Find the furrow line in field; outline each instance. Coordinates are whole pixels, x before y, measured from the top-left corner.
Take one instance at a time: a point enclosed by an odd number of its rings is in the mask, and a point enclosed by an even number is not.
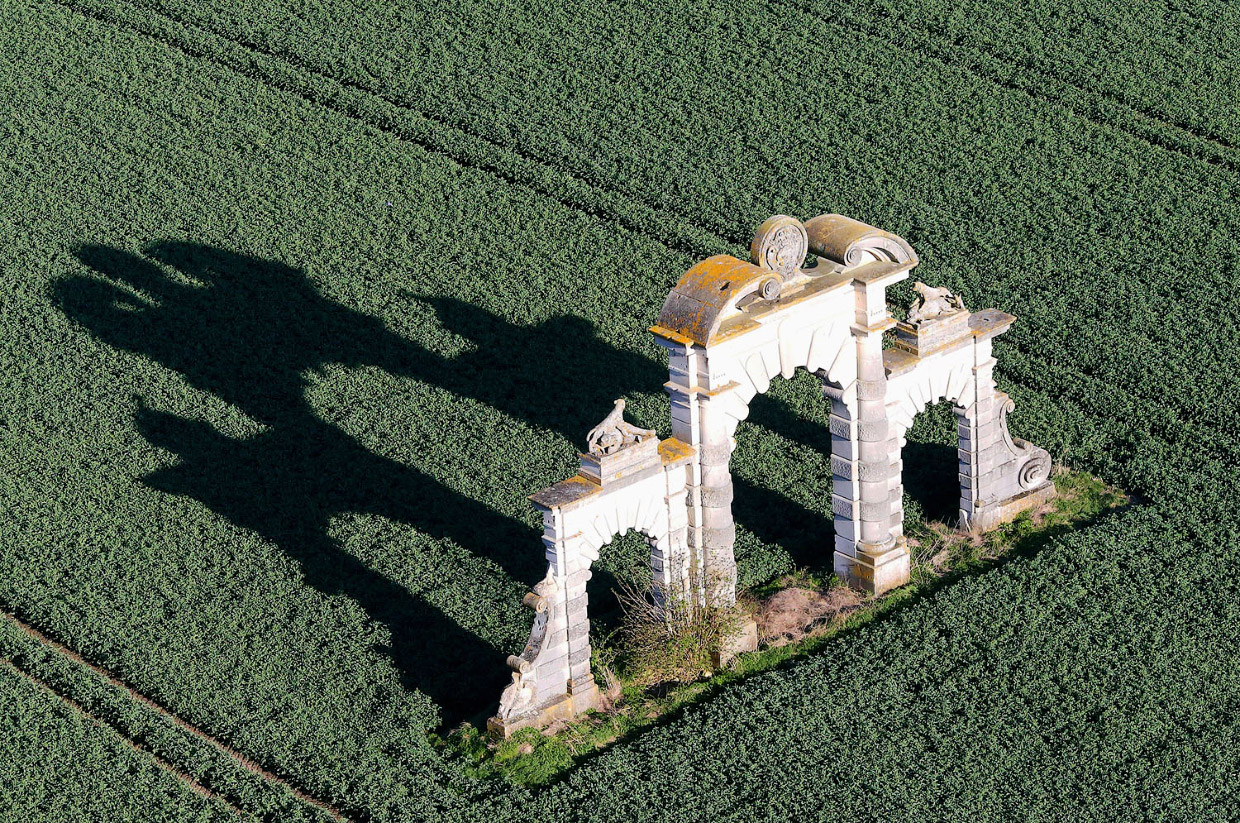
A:
[[[1035,66],[1024,64],[989,50],[982,50],[946,32],[936,33],[889,15],[884,18],[899,25],[898,37],[878,26],[859,21],[854,17],[818,10],[813,4],[795,0],[766,0],[772,4],[792,9],[829,25],[871,38],[881,39],[898,48],[908,50],[952,68],[961,69],[1002,88],[1027,94],[1045,103],[1058,105],[1099,126],[1117,129],[1154,147],[1233,172],[1240,170],[1240,163],[1229,155],[1240,154],[1240,148],[1220,137],[1188,126],[1169,121],[1146,110],[1133,106],[1112,93],[1081,87]],[[1058,96],[1043,89],[1029,79],[1041,80],[1061,87]],[[1097,105],[1096,96],[1108,105]]]
[[[1240,152],[1240,148],[1222,137],[1184,123],[1168,120],[1151,110],[1131,104],[1115,93],[1078,85],[1031,63],[1009,57],[991,49],[974,46],[947,31],[917,25],[885,12],[884,19],[899,26],[901,34],[916,41],[912,49],[924,57],[965,70],[986,81],[1012,91],[1023,92],[1052,105],[1060,105],[1097,125],[1119,129],[1155,147],[1237,172],[1237,161],[1228,155]],[[466,126],[431,115],[365,82],[341,78],[316,66],[302,56],[268,47],[201,22],[190,23],[135,0],[122,1],[187,28],[196,28],[248,50],[283,61],[303,71],[361,93],[372,95],[384,102],[485,143],[500,151],[508,151],[571,176],[580,174],[478,134]],[[902,48],[907,44],[877,26],[848,15],[821,11],[812,3],[801,0],[767,0],[770,4],[791,8],[816,20]],[[699,217],[676,214],[677,218],[696,223],[696,227],[743,245],[748,240],[726,227],[706,228]],[[597,181],[585,181],[645,208],[658,209],[629,194]],[[1058,95],[1045,91],[1033,79],[1062,87]],[[1093,98],[1102,98],[1114,111],[1098,110]],[[961,54],[974,56],[974,61],[962,62],[957,59]],[[1197,148],[1212,152],[1203,155]],[[1072,102],[1073,95],[1083,98]]]
[[[286,778],[266,768],[214,736],[179,716],[123,681],[103,667],[88,660],[72,649],[24,620],[8,607],[0,607],[0,613],[26,635],[44,647],[88,670],[111,686],[126,693],[130,699],[153,712],[163,720],[186,732],[212,748],[249,773],[285,790],[300,801],[342,823],[351,823],[350,819],[333,805],[312,796],[296,786]],[[44,686],[72,704],[89,716],[94,717],[73,700],[40,680]],[[136,747],[149,751],[123,731],[111,724],[107,724]],[[38,679],[28,673],[23,672],[33,679]],[[185,775],[188,780],[195,780],[191,776]]]
[[[194,59],[206,61],[278,91],[295,96],[466,167],[490,174],[507,183],[549,198],[574,211],[612,222],[629,231],[648,237],[674,251],[694,256],[717,254],[749,243],[749,236],[731,236],[671,211],[639,202],[628,195],[429,116],[412,107],[381,98],[357,84],[304,68],[278,54],[260,51],[226,37],[123,0],[49,0],[81,16],[155,40]]]
[[[594,187],[641,208],[669,215],[722,242],[748,246],[751,239],[745,232],[720,224],[710,226],[702,216],[689,216],[648,202],[633,193],[624,191],[598,179],[592,179],[588,173],[580,169],[570,169],[557,165],[556,161],[538,156],[527,148],[509,145],[483,135],[468,126],[428,112],[373,85],[326,71],[301,55],[285,50],[278,50],[202,21],[188,21],[139,0],[116,0],[188,29],[196,29],[244,49],[287,64],[315,77],[372,97],[395,108],[426,120],[444,129],[461,134],[485,144],[496,151],[510,153],[526,162],[539,164],[586,185]]]
[[[1235,172],[1240,167],[1230,155],[1240,154],[1240,148],[1224,138],[1183,123],[1164,119],[1157,112],[1131,104],[1113,92],[1083,87],[1029,62],[1015,59],[988,48],[971,45],[943,29],[922,27],[885,12],[883,18],[901,27],[901,34],[923,42],[913,44],[913,50],[925,57],[955,68],[962,68],[988,82],[1009,90],[1025,93],[1051,105],[1059,105],[1099,126],[1115,128],[1152,146]],[[200,21],[190,23],[138,0],[122,1],[187,28],[196,28],[242,48],[282,61],[314,76],[372,96],[395,107],[483,142],[499,151],[511,152],[527,161],[539,163],[572,177],[582,174],[535,156],[527,149],[517,149],[481,135],[466,126],[430,114],[370,84],[341,77],[318,67],[301,55],[275,49]],[[771,4],[793,9],[822,22],[902,48],[907,44],[876,25],[868,25],[852,16],[820,11],[813,3],[800,0],[766,0]],[[704,225],[702,215],[692,216],[668,212],[701,230],[739,245],[748,244],[748,237],[730,227]],[[652,206],[631,193],[621,191],[601,181],[586,180],[590,184],[644,208],[667,211],[665,207]],[[1058,95],[1046,92],[1031,78],[1062,87]],[[1095,96],[1105,101],[1113,111],[1100,111],[1092,100]],[[974,61],[962,62],[957,59],[962,54],[975,56]],[[1072,102],[1073,95],[1083,98]]]
[[[1172,425],[1180,427],[1186,440],[1213,451],[1218,458],[1233,461],[1240,460],[1240,450],[1235,446],[1234,423],[1231,430],[1227,429],[1228,418],[1209,409],[1202,411],[1200,405],[1191,401],[1176,407],[1167,408],[1167,398],[1153,391],[1125,385],[1087,373],[1076,367],[1069,367],[1035,350],[1012,346],[1005,351],[1001,372],[1026,376],[1025,381],[1016,376],[1014,381],[1030,390],[1052,378],[1059,386],[1055,396],[1076,398],[1090,415],[1102,419],[1114,418],[1114,412],[1104,410],[1108,406],[1112,409],[1123,406],[1130,412],[1139,411],[1142,406],[1157,411],[1170,419],[1152,428],[1149,433],[1154,435]]]
[[[0,657],[0,664],[5,666],[21,677],[65,704],[76,714],[95,725],[109,729],[134,750],[149,757],[157,766],[185,784],[196,794],[208,800],[218,800],[234,811],[238,817],[253,817],[227,798],[205,786],[191,775],[174,764],[166,760],[126,734],[123,730],[90,711],[71,697],[58,690],[49,683],[23,668],[10,659]]]
[[[1227,138],[1188,122],[1169,118],[1167,114],[1128,100],[1116,92],[1086,86],[1065,77],[1031,59],[1013,57],[991,47],[972,43],[940,26],[926,25],[896,15],[887,10],[875,9],[879,16],[910,31],[922,33],[925,37],[935,39],[950,48],[974,53],[1007,67],[1017,73],[1025,72],[1071,89],[1083,95],[1100,97],[1141,117],[1182,132],[1194,139],[1207,142],[1232,152],[1240,152],[1240,146]],[[866,26],[854,18],[836,13],[818,11],[813,5],[798,4],[798,0],[770,0],[770,2],[796,7],[805,13],[822,18],[840,21],[856,30],[863,28],[868,36],[880,36],[881,29]]]

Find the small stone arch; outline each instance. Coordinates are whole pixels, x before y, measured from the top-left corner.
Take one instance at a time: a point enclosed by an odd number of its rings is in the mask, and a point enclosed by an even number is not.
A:
[[[673,439],[660,444],[651,432],[642,432],[609,454],[581,454],[581,474],[530,497],[543,516],[543,541],[548,567],[547,575],[524,600],[535,612],[535,623],[523,653],[507,658],[514,678],[501,699],[500,711],[491,726],[506,735],[526,725],[543,725],[557,719],[568,719],[599,704],[599,692],[591,674],[587,584],[602,547],[631,530],[644,534],[649,547],[652,589],[663,596],[673,592],[688,597],[689,557],[687,550],[687,466],[694,453]]]
[[[1009,435],[1006,415],[1014,405],[1005,393],[998,390],[994,378],[993,339],[1013,323],[1015,317],[992,309],[972,314],[962,308],[959,312],[915,325],[903,323],[896,325],[895,346],[884,355],[887,378],[887,415],[892,425],[893,484],[891,497],[893,509],[892,532],[899,540],[903,534],[903,488],[898,483],[906,431],[916,415],[934,401],[952,401],[957,420],[960,494],[959,521],[962,527],[982,531],[1054,494],[1048,480],[1051,463],[1048,452]]]

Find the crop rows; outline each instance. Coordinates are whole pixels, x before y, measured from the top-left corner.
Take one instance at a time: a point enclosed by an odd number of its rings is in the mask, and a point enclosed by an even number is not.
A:
[[[606,44],[594,51],[613,61],[624,60],[636,86],[624,87],[632,117],[596,105],[610,90],[609,67],[591,67],[573,75],[573,93],[529,83],[486,106],[453,98],[466,92],[497,95],[504,85],[439,88],[446,76],[428,69],[407,82],[368,80],[323,42],[351,43],[349,35],[264,44],[230,5],[218,14],[245,34],[236,42],[184,25],[211,54],[249,54],[269,72],[293,73],[276,84],[321,86],[334,71],[357,97],[361,119],[381,125],[393,113],[416,120],[415,103],[439,122],[461,122],[441,135],[445,150],[473,163],[475,145],[487,146],[486,168],[502,168],[505,144],[525,181],[540,156],[539,174],[555,176],[559,165],[591,192],[573,202],[684,249],[719,250],[722,236],[739,246],[748,228],[776,209],[809,214],[829,207],[862,216],[910,236],[926,261],[925,268],[978,301],[1000,302],[1024,318],[1012,339],[1051,394],[1081,393],[1084,383],[1105,387],[1082,398],[1090,413],[1109,418],[1117,411],[1102,395],[1121,389],[1144,407],[1144,416],[1161,409],[1177,421],[1207,423],[1204,433],[1182,442],[1229,460],[1238,393],[1233,368],[1213,366],[1235,360],[1228,343],[1237,330],[1234,316],[1214,309],[1235,283],[1232,270],[1186,265],[1167,259],[1235,260],[1234,213],[1235,175],[1224,177],[1133,139],[1113,147],[1108,127],[1068,116],[1055,104],[1019,127],[999,106],[1022,93],[934,61],[918,76],[880,39],[863,53],[824,53],[825,45],[852,39],[837,27],[797,32],[781,39],[760,71],[744,63],[749,53],[711,54],[718,66],[676,61],[675,48],[703,35],[691,29],[660,29],[633,43],[630,19],[611,15],[590,24],[617,29],[564,34]],[[910,74],[909,87],[892,89],[886,107],[896,114],[886,134],[865,124],[841,133],[806,127],[813,98],[843,110],[866,105],[865,83],[854,77],[859,63]],[[717,101],[754,99],[799,68],[795,81],[804,113],[776,108],[767,127],[739,142],[727,136],[746,132],[743,109],[710,107],[639,82],[642,77],[674,74],[685,89]],[[954,117],[963,123],[994,119],[1002,134],[966,133],[958,146],[944,146],[935,123]],[[778,12],[759,4],[714,12],[776,31],[788,24]],[[505,25],[537,27],[505,42],[551,37],[543,23],[508,14]],[[701,133],[703,166],[679,154],[684,132]],[[834,155],[852,161],[867,156],[865,167],[822,169],[811,158]],[[661,147],[635,151],[635,135],[617,136],[619,129],[640,129],[646,141],[663,134]],[[128,3],[125,14],[151,25],[178,26]],[[933,212],[921,194],[928,178],[944,188]],[[525,52],[492,56],[498,66],[510,66],[531,58]],[[939,246],[963,234],[964,249],[940,256]],[[469,43],[484,35],[462,23],[456,35]],[[951,88],[979,109],[943,101]],[[674,238],[655,227],[661,216],[677,228]],[[1186,173],[1206,188],[1189,192],[1181,182]],[[755,153],[782,161],[779,167],[753,163]],[[944,154],[964,161],[961,168],[942,168]],[[901,153],[897,169],[883,159],[883,153]],[[422,31],[411,22],[390,36]],[[336,20],[331,3],[315,12]],[[726,193],[726,212],[710,206]],[[1150,419],[1142,428],[1166,428],[1166,423]],[[365,16],[349,25],[369,32]],[[782,53],[798,54],[802,62],[778,59]],[[462,47],[476,60],[486,50]],[[826,65],[804,63],[807,54]]]
[[[1107,518],[1028,561],[1015,561],[1000,571],[961,582],[877,627],[851,635],[827,653],[801,665],[750,679],[639,740],[594,758],[536,801],[552,816],[592,821],[814,819],[826,810],[837,820],[1043,820],[1090,819],[1226,821],[1238,810],[1240,672],[1234,639],[1240,629],[1236,527],[1195,523],[1188,506],[1171,514],[1145,507]]]
[[[73,712],[106,729],[199,794],[238,814],[289,821],[344,821],[343,815],[308,797],[277,776],[262,771],[259,767],[125,686],[12,615],[0,614],[0,656],[13,670],[44,689],[51,696],[60,698]]]
[[[6,822],[103,819],[143,821],[236,821],[236,812],[222,801],[196,796],[192,790],[117,737],[5,660],[0,660],[0,732],[5,756],[0,764],[0,819]]]
[[[5,464],[0,477],[0,600],[177,715],[346,813],[375,820],[510,818],[538,803],[560,818],[774,817],[831,806],[843,820],[907,810],[931,817],[1049,818],[1069,786],[1083,794],[1081,813],[1164,802],[1168,819],[1205,819],[1236,799],[1210,787],[1235,784],[1226,709],[1239,694],[1220,638],[1235,637],[1236,540],[1229,482],[1240,410],[1234,301],[1239,256],[1234,172],[1159,147],[1039,96],[776,5],[457,7],[434,22],[400,5],[315,3],[295,21],[239,5],[50,0],[0,13],[0,174],[8,181],[0,211],[0,418]],[[569,472],[585,430],[623,394],[637,424],[667,428],[662,359],[645,330],[677,274],[707,252],[740,252],[753,225],[773,212],[847,212],[905,235],[923,255],[921,276],[1022,317],[1000,346],[1002,381],[1017,400],[1016,432],[1155,500],[854,634],[829,654],[749,682],[590,762],[541,797],[469,778],[425,741],[426,730],[484,714],[503,685],[503,660],[529,629],[519,598],[541,574],[536,521],[523,496]],[[756,404],[736,457],[743,580],[754,584],[812,559],[824,527],[821,398],[803,377]],[[297,809],[167,730],[30,650],[49,678],[254,814],[287,820]]]

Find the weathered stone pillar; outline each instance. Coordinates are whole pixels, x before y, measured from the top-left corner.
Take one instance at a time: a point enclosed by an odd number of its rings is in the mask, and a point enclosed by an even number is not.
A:
[[[586,600],[586,585],[591,576],[590,565],[596,554],[566,519],[566,512],[557,506],[541,505],[544,527],[543,541],[549,566],[547,575],[523,601],[536,613],[529,641],[521,653],[506,658],[514,679],[501,698],[500,712],[488,722],[489,733],[504,738],[527,726],[541,727],[557,720],[568,720],[599,705],[599,693],[590,669],[591,652]]]
[[[856,346],[857,378],[855,385],[855,424],[846,427],[837,412],[848,392],[841,393],[840,403],[833,401],[832,424],[851,437],[837,437],[833,427],[833,465],[849,472],[851,476],[838,478],[837,486],[853,494],[850,499],[836,491],[832,508],[836,512],[837,546],[834,564],[837,573],[854,586],[879,594],[908,582],[910,571],[909,554],[897,524],[901,506],[898,497],[893,503],[893,493],[900,489],[898,473],[893,482],[892,471],[899,468],[898,440],[890,429],[886,404],[887,376],[883,357],[882,334],[896,322],[888,315],[885,293],[887,285],[907,275],[881,271],[855,277],[856,319],[852,329]],[[849,536],[852,540],[852,556],[847,553]]]
[[[733,549],[736,534],[732,511],[733,487],[729,465],[733,442],[723,407],[724,397],[710,392],[698,392],[700,415],[698,452],[700,476],[699,485],[692,491],[696,505],[690,508],[690,528],[695,531],[700,541],[701,555],[704,561],[702,585],[709,605],[726,607],[735,603],[736,567]]]
[[[992,354],[993,338],[1007,330],[1016,318],[993,309],[973,314],[970,320],[974,340],[973,353],[974,403],[957,411],[959,444],[960,514],[961,527],[976,531],[989,530],[1025,511],[1049,500],[1054,496],[1054,485],[1049,480],[1052,460],[1045,450],[1009,435],[1006,416],[1015,407],[1007,394],[997,390],[993,374],[996,361]]]
[[[995,441],[997,432],[996,385],[993,376],[995,361],[992,355],[992,338],[974,340],[974,363],[972,368],[975,390],[973,404],[957,411],[957,420],[960,493],[959,521],[962,528],[970,528],[975,521],[980,497],[979,483],[984,484],[981,450],[989,443]]]
[[[666,494],[665,499],[667,520],[665,536],[651,542],[651,566],[655,596],[664,602],[670,596],[686,602],[700,602],[690,588],[689,524],[688,483],[691,466],[691,461],[671,463],[665,459]]]
[[[818,375],[824,379],[823,392],[829,404],[829,429],[831,437],[832,503],[834,526],[834,571],[842,579],[849,580],[856,555],[856,543],[860,540],[859,505],[859,480],[857,426],[852,412],[844,400],[845,390],[828,382],[824,373]]]
[[[686,476],[685,501],[686,578],[683,585],[698,604],[705,604],[706,596],[702,583],[705,565],[701,504],[702,471],[700,457],[702,443],[701,430],[701,408],[698,401],[698,395],[705,383],[705,351],[684,336],[656,336],[656,341],[669,351],[669,379],[665,386],[670,398],[670,410],[672,437],[698,450],[698,455],[689,464]]]
[[[892,491],[891,474],[893,459],[886,403],[886,377],[883,365],[881,331],[858,330],[856,338],[858,354],[857,407],[859,539],[852,574],[855,584],[877,595],[904,584],[909,580],[910,567],[907,546],[892,534]]]

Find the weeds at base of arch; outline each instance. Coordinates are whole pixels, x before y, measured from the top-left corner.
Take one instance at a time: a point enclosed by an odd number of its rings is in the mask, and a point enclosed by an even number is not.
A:
[[[829,572],[800,569],[740,594],[736,609],[695,610],[674,602],[660,606],[647,592],[622,584],[617,594],[625,614],[619,629],[593,643],[592,669],[606,700],[604,710],[589,712],[577,721],[542,730],[524,729],[497,744],[471,724],[463,724],[443,738],[432,736],[432,741],[463,760],[467,774],[477,778],[500,778],[532,788],[555,781],[586,756],[656,723],[660,718],[696,702],[725,685],[824,649],[841,632],[858,628],[959,577],[983,571],[1012,556],[1033,554],[1057,537],[1131,502],[1128,495],[1090,474],[1057,466],[1053,474],[1058,496],[1050,503],[986,534],[963,533],[948,523],[906,518],[906,534],[912,557],[911,583],[877,598],[851,593]],[[795,637],[763,635],[764,607],[780,594],[809,592],[830,605],[813,614]],[[758,618],[762,648],[740,655],[721,669],[712,664],[720,643],[746,616]]]

